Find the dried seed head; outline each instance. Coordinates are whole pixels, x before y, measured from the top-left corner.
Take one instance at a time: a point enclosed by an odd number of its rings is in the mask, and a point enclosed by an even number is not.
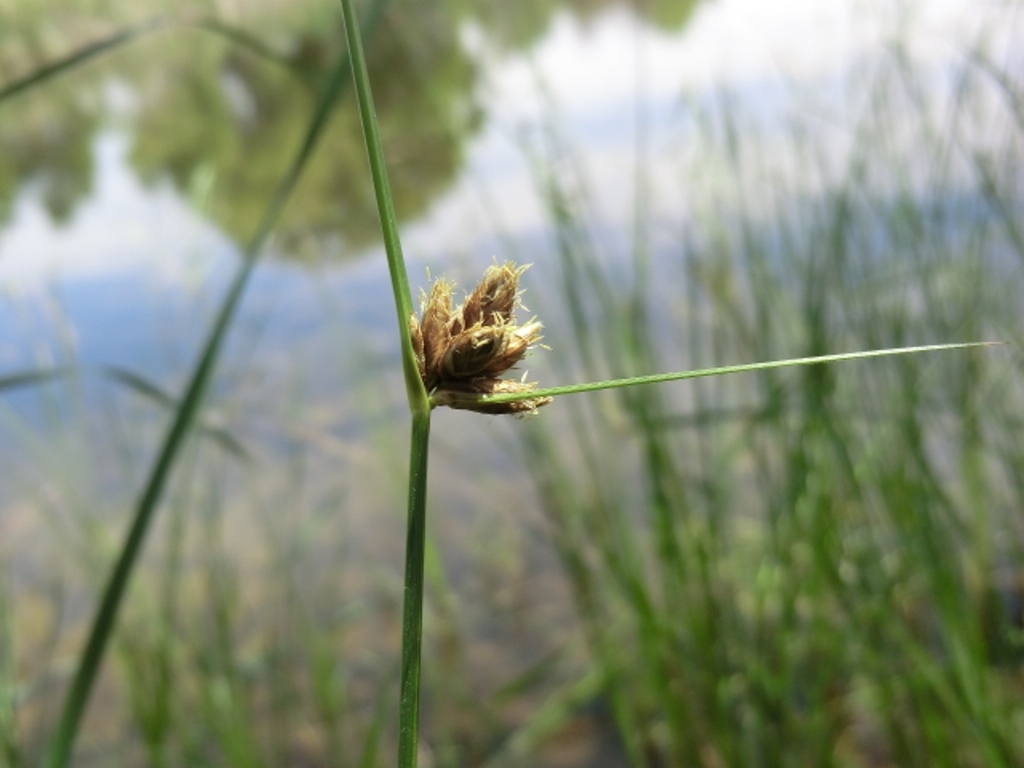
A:
[[[414,350],[421,376],[434,404],[494,413],[529,413],[550,402],[550,398],[534,398],[503,404],[488,403],[481,398],[489,394],[529,392],[535,385],[499,378],[517,364],[540,339],[541,324],[534,319],[521,326],[515,324],[515,310],[520,306],[518,280],[526,268],[508,263],[488,268],[481,282],[459,307],[452,309],[453,283],[440,279],[434,282],[429,295],[422,298],[422,320],[410,319]]]

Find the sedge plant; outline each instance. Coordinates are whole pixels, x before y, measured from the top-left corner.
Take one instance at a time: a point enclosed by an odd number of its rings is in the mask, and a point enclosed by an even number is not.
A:
[[[431,410],[443,406],[489,414],[533,414],[561,395],[726,374],[934,350],[984,346],[986,342],[909,347],[809,357],[543,388],[507,375],[541,339],[541,323],[534,318],[518,323],[519,281],[525,267],[508,263],[491,267],[461,305],[454,305],[455,286],[442,277],[435,281],[424,298],[421,315],[416,315],[404,262],[362,47],[363,33],[357,24],[351,0],[341,0],[348,47],[329,79],[295,157],[248,245],[180,400],[173,403],[159,393],[149,392],[172,406],[172,420],[134,508],[133,520],[115,566],[111,570],[85,647],[79,660],[44,764],[56,768],[69,764],[74,743],[133,571],[172,472],[188,436],[202,424],[202,405],[226,336],[266,240],[309,159],[351,68],[392,284],[411,425],[399,715],[399,766],[416,766],[418,742],[427,478]],[[170,26],[163,19],[131,27],[0,89],[0,102],[11,99],[110,50]],[[239,44],[255,48],[247,37],[219,24],[204,27]],[[150,388],[122,371],[112,374],[142,392]],[[379,17],[385,0],[377,0],[363,30],[369,30]],[[14,386],[51,375],[34,373],[25,378],[14,377],[0,386]]]
[[[488,414],[534,414],[558,396],[696,378],[876,357],[991,345],[994,341],[907,347],[805,357],[689,371],[654,374],[545,388],[506,376],[540,340],[541,323],[535,317],[519,325],[515,312],[520,307],[518,281],[525,268],[511,263],[489,267],[477,287],[457,306],[453,305],[454,284],[441,276],[424,294],[419,317],[414,310],[359,31],[352,0],[340,0],[356,95],[394,297],[401,347],[401,356],[411,423],[400,684],[398,766],[412,768],[418,763],[419,718],[426,526],[426,496],[431,412],[438,405]]]

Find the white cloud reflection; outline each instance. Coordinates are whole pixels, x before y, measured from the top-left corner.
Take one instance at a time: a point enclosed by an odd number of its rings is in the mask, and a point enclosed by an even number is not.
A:
[[[86,201],[77,206],[68,223],[54,223],[45,211],[37,191],[30,185],[22,189],[15,203],[11,223],[0,232],[0,287],[7,293],[26,291],[59,279],[91,279],[137,273],[149,280],[184,285],[204,279],[216,260],[233,251],[230,241],[196,214],[168,183],[146,188],[141,185],[126,162],[127,140],[117,133],[101,133],[95,144],[94,188]]]
[[[961,64],[965,54],[980,41],[1002,62],[1024,48],[1024,3],[975,0],[705,0],[683,33],[673,36],[647,27],[622,10],[583,24],[567,15],[560,16],[544,41],[529,55],[496,64],[484,88],[492,120],[471,154],[471,173],[413,234],[421,246],[470,247],[479,238],[486,239],[493,220],[479,211],[490,208],[513,233],[543,229],[548,215],[536,192],[536,178],[523,157],[524,137],[550,123],[565,140],[586,176],[585,184],[603,221],[625,220],[631,210],[638,114],[643,116],[654,185],[667,184],[671,190],[659,201],[670,210],[682,206],[678,179],[668,180],[658,155],[678,148],[684,96],[699,99],[727,90],[746,107],[779,112],[792,107],[784,98],[801,89],[833,90],[832,115],[842,131],[843,80],[871,66],[896,40],[917,71],[939,78]],[[471,35],[483,55],[487,46]]]

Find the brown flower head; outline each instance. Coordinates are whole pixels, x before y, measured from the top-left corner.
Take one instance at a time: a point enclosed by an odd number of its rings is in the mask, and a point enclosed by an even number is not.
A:
[[[499,378],[517,364],[540,339],[541,324],[533,318],[522,326],[516,325],[515,310],[521,306],[518,280],[526,268],[508,263],[488,268],[479,284],[460,307],[452,308],[453,283],[440,278],[434,282],[429,295],[424,295],[421,319],[410,317],[410,326],[419,372],[434,404],[491,413],[531,413],[552,399],[540,397],[508,403],[489,403],[484,399],[487,395],[533,391],[536,384]]]

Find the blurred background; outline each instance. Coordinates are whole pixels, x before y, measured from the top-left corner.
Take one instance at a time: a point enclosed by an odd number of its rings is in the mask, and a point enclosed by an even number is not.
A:
[[[1024,277],[1024,6],[1016,0],[521,0],[367,0],[365,46],[413,286],[443,274],[468,291],[495,260],[526,263],[524,304],[545,323],[545,345],[526,362],[540,385],[893,346],[999,339],[1007,346],[765,373],[561,398],[529,420],[438,411],[432,433],[422,763],[426,766],[1010,766],[1024,764],[1024,449],[1021,384]],[[0,766],[36,766],[150,462],[243,251],[292,160],[344,45],[339,6],[330,0],[61,0],[0,1],[0,89],[121,31],[126,42],[0,101],[0,447]],[[198,427],[160,511],[80,737],[76,766],[373,766],[393,763],[408,427],[390,287],[354,101],[345,93],[256,270]],[[15,376],[57,370],[60,376],[35,385]]]

